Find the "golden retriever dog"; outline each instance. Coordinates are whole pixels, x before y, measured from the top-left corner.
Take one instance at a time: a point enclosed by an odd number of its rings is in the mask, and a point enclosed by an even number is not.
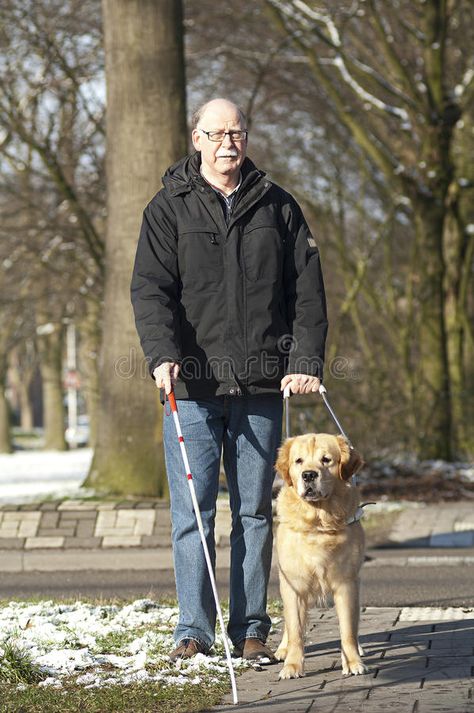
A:
[[[280,680],[304,676],[304,638],[308,609],[316,602],[326,606],[333,598],[340,626],[342,669],[344,675],[365,673],[369,670],[360,659],[363,652],[358,643],[359,609],[359,572],[364,559],[364,531],[358,520],[349,524],[358,510],[359,502],[358,490],[347,481],[363,464],[361,457],[348,443],[344,437],[327,434],[308,434],[287,439],[279,449],[276,470],[283,478],[284,484],[277,498],[277,510],[278,526],[276,540],[279,564],[280,589],[283,602],[285,627],[281,644],[274,655],[285,663],[279,675]]]

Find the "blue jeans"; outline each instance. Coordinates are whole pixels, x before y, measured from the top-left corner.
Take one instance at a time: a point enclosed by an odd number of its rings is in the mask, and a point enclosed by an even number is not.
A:
[[[230,579],[230,607],[228,633],[234,645],[246,638],[257,638],[265,642],[272,622],[266,611],[268,581],[272,554],[272,489],[276,452],[281,440],[282,398],[278,393],[248,396],[222,396],[201,400],[177,400],[178,413],[211,560],[215,569],[215,546],[214,531],[221,451],[223,456],[232,513]],[[163,428],[165,455],[171,502],[172,539],[176,584],[179,607],[179,621],[174,634],[175,642],[191,637],[210,649],[215,639],[216,608],[172,415],[166,408]]]

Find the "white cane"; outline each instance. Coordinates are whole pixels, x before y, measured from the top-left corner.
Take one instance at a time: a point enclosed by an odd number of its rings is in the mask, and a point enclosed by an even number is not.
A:
[[[182,433],[178,416],[176,401],[173,390],[166,396],[169,400],[179,441],[192,501],[200,535],[212,588],[213,592],[225,650],[231,681],[234,705],[238,703],[237,688],[230,650],[226,634],[222,612],[219,601],[214,573],[203,528],[202,520],[195,492],[192,476]]]

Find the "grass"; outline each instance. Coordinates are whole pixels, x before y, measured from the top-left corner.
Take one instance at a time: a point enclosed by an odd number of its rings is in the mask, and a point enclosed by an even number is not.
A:
[[[28,653],[7,641],[0,647],[0,688],[5,684],[33,684],[37,683],[45,678],[41,668],[33,663]]]
[[[230,691],[230,681],[227,673],[218,675],[210,671],[209,681],[195,685],[190,684],[164,686],[158,682],[137,683],[114,685],[101,688],[87,688],[75,680],[83,671],[62,679],[62,688],[37,685],[47,674],[33,664],[28,654],[7,643],[0,651],[0,713],[192,713],[209,709],[218,704],[224,695]],[[129,638],[134,638],[147,632],[147,627],[137,627],[133,632],[119,633],[113,632],[97,640],[97,647],[104,653],[120,653]],[[133,602],[130,598],[105,598],[81,597],[81,601],[95,606],[106,605],[123,605]],[[282,608],[280,600],[270,600],[268,610],[272,617],[280,619]],[[169,598],[160,598],[159,603],[165,606],[176,606],[176,600]],[[67,597],[54,600],[57,604],[72,604],[78,599]],[[146,666],[151,674],[163,667],[161,661]],[[0,608],[12,601],[26,601],[22,598],[11,597],[7,600],[0,600]],[[43,597],[30,597],[27,602],[33,604],[45,601]],[[219,636],[215,647],[218,652],[223,649]],[[228,611],[228,602],[222,602],[224,612]],[[157,653],[168,653],[157,649]]]
[[[163,687],[158,684],[116,686],[100,689],[87,689],[76,684],[72,680],[59,690],[29,686],[22,690],[0,683],[1,713],[190,713],[208,709],[218,704],[223,695],[230,689],[227,682],[195,686],[188,684],[178,687]]]

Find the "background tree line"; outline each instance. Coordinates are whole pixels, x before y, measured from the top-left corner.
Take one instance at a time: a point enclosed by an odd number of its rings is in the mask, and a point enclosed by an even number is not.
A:
[[[119,492],[163,492],[163,465],[160,459],[160,407],[136,340],[128,298],[128,284],[142,209],[160,186],[160,175],[186,150],[183,45],[184,38],[188,111],[212,96],[225,95],[242,104],[249,118],[249,156],[302,202],[322,254],[330,312],[326,383],[348,432],[367,455],[415,451],[420,457],[465,458],[474,454],[473,410],[474,352],[472,273],[474,241],[474,21],[474,8],[468,0],[382,0],[323,2],[260,0],[240,6],[186,0],[182,19],[180,2],[113,2],[44,0],[40,3],[4,0],[1,11],[0,181],[1,253],[0,399],[5,390],[7,369],[23,390],[22,415],[28,412],[28,383],[41,368],[47,445],[64,448],[62,390],[64,324],[73,320],[80,334],[80,362],[87,405],[92,418],[96,454],[88,483]],[[293,412],[301,428],[332,428],[320,403],[296,398]],[[10,448],[7,406],[0,400],[0,443],[3,450]],[[107,57],[107,102],[105,95],[105,53]]]

